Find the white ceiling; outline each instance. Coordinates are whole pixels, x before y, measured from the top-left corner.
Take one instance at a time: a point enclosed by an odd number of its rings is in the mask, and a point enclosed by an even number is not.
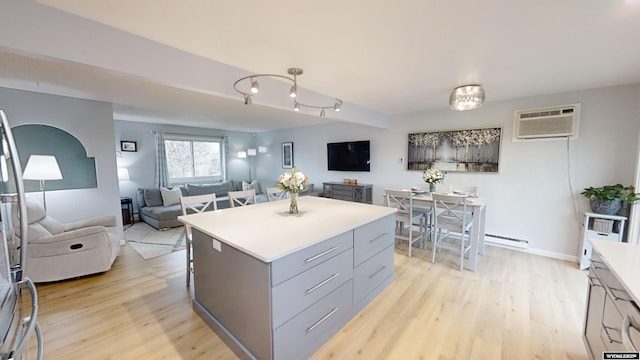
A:
[[[486,89],[486,102],[621,84],[640,82],[640,0],[543,0],[537,1],[351,0],[302,1],[298,0],[181,0],[40,0],[36,2],[251,73],[277,73],[285,75],[288,67],[302,67],[306,72],[298,79],[300,87],[331,97],[389,116],[448,107],[448,96],[455,86],[477,82]],[[114,102],[116,111],[122,119],[133,120],[166,119],[188,125],[255,131],[320,123],[327,120],[312,116],[302,116],[287,109],[264,106],[243,106],[241,97],[219,97],[175,84],[115,73],[92,66],[29,54],[16,54],[5,47],[0,57],[0,86],[50,92]],[[34,74],[45,80],[50,89],[39,89]],[[127,98],[118,98],[118,89],[127,88]]]

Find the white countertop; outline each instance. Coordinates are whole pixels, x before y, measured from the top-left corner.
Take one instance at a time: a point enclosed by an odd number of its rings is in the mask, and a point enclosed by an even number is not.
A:
[[[249,254],[264,262],[271,262],[279,258],[352,229],[394,213],[395,209],[386,207],[311,196],[300,196],[298,202],[299,214],[293,215],[288,213],[290,200],[287,199],[184,216],[179,216],[178,220],[215,238],[220,241]]]
[[[601,255],[603,259],[610,269],[632,297],[637,304],[640,304],[640,246],[636,245],[608,240],[596,239],[590,239],[594,249]]]

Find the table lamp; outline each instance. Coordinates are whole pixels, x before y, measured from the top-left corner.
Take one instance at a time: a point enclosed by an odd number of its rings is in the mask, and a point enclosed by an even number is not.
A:
[[[23,173],[23,180],[39,180],[40,184],[40,189],[43,195],[43,205],[46,212],[46,203],[45,184],[45,180],[59,180],[63,179],[57,160],[54,155],[30,155]]]
[[[117,172],[118,180],[121,181],[130,180],[130,176],[127,168],[123,167],[119,167],[118,169],[117,167]]]

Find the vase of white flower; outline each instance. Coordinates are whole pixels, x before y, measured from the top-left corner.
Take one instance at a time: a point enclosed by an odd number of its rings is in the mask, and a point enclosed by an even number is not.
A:
[[[290,172],[285,173],[279,176],[278,183],[276,187],[289,194],[290,200],[289,214],[298,214],[298,193],[305,190],[307,186],[308,177],[306,176],[296,168],[292,168],[294,169]]]
[[[290,204],[289,213],[292,214],[298,214],[298,205],[297,203],[298,193],[290,193]]]
[[[445,173],[439,170],[440,169],[431,168],[423,171],[423,180],[427,183],[429,184],[429,190],[430,192],[434,192],[436,191],[435,184],[439,183],[443,183],[445,178]]]

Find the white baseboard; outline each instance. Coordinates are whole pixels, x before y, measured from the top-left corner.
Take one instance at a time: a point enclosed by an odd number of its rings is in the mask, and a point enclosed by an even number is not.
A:
[[[494,241],[494,239],[485,238],[485,244],[492,246],[500,247],[532,254],[563,260],[570,261],[578,263],[578,257],[565,254],[547,251],[538,249],[526,248],[519,247],[502,244]],[[511,243],[510,240],[506,242]]]

